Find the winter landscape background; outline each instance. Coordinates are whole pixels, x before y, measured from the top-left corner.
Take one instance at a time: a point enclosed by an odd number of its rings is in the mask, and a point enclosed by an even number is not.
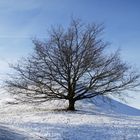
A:
[[[4,79],[8,76],[5,75],[10,71],[8,63],[15,63],[18,59],[27,55],[32,52],[33,45],[31,40],[34,38],[45,39],[47,36],[47,29],[53,25],[61,24],[65,26],[68,24],[72,16],[80,18],[86,22],[92,22],[103,23],[105,26],[105,30],[104,39],[110,42],[111,44],[108,52],[112,52],[120,47],[122,59],[134,66],[139,70],[140,66],[139,62],[140,58],[139,51],[140,53],[140,17],[139,12],[140,0],[131,1],[133,0],[106,0],[102,1],[94,0],[63,0],[59,1],[49,0],[40,0],[42,1],[34,0],[25,1],[19,0],[0,0],[0,74],[0,83],[2,84]],[[11,101],[12,97],[7,93],[1,89],[0,96],[0,134],[1,140],[14,140],[27,139],[31,140],[35,139],[40,140],[46,139],[51,140],[140,140],[140,96],[139,92],[132,91],[128,94],[134,98],[126,98],[127,103],[122,103],[115,100],[117,99],[111,99],[111,103],[103,102],[99,96],[94,100],[85,100],[77,102],[76,107],[78,111],[72,112],[68,112],[63,109],[67,106],[67,102],[54,101],[41,104],[36,104],[32,105],[28,104],[7,104],[7,101]]]
[[[9,140],[24,140],[25,138],[31,140],[46,140],[44,139],[53,140],[133,140],[140,140],[140,110],[131,107],[121,103],[114,100],[111,101],[112,106],[102,101],[100,96],[95,99],[97,100],[86,100],[78,102],[76,106],[78,111],[72,112],[68,111],[64,111],[65,106],[66,108],[67,103],[63,101],[61,102],[56,101],[50,102],[45,103],[41,105],[5,105],[1,104],[0,109],[0,127],[3,131],[0,131],[0,136],[2,136],[4,130],[9,131],[5,136]],[[98,101],[98,104],[94,104]]]

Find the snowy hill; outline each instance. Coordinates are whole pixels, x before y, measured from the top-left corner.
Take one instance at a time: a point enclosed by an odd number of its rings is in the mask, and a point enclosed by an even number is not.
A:
[[[115,113],[122,115],[120,114],[124,115],[139,116],[140,116],[140,110],[133,107],[129,106],[125,104],[115,100],[108,97],[101,98],[103,97],[99,96],[97,97],[94,98],[96,99],[89,100],[89,102],[94,103],[96,106],[97,107],[103,112],[110,113],[108,112],[113,113],[117,114]]]
[[[35,136],[43,140],[47,139],[50,140],[140,140],[140,110],[133,108],[112,99],[111,100],[112,107],[106,103],[101,100],[101,97],[96,97],[96,106],[91,100],[89,101],[85,100],[77,102],[76,107],[77,111],[73,112],[69,112],[62,110],[67,106],[67,102],[61,101],[53,101],[41,104],[42,105],[7,105],[1,104],[0,109],[0,124],[3,126],[9,127],[13,130],[23,131]],[[18,137],[17,140],[21,140]],[[95,99],[94,102],[95,104]]]

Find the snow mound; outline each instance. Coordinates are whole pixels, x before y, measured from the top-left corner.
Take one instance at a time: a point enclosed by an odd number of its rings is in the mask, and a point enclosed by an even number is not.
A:
[[[113,113],[117,114],[136,116],[140,116],[140,110],[125,104],[120,102],[108,97],[97,96],[97,97],[94,98],[96,99],[88,100],[92,105],[92,103],[95,104],[99,111],[100,110],[102,112],[109,113]]]
[[[6,126],[6,131],[8,126],[9,127],[8,131],[14,130],[14,133],[16,133],[14,140],[22,140],[21,135],[18,135],[20,131],[24,132],[28,132],[23,134],[31,134],[38,137],[42,140],[101,140],[136,140],[140,139],[140,110],[130,107],[124,104],[109,98],[104,98],[105,101],[110,99],[111,105],[109,103],[102,100],[102,96],[99,96],[94,99],[90,100],[84,100],[76,102],[76,107],[77,111],[72,112],[62,110],[67,107],[68,103],[64,101],[50,101],[43,103],[39,105],[21,104],[16,104],[12,105],[8,104],[0,104],[0,126]]]

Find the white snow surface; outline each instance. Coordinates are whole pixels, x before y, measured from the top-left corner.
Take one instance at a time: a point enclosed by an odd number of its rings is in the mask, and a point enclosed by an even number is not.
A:
[[[30,140],[60,140],[140,140],[140,110],[133,108],[121,103],[111,99],[111,106],[106,103],[102,101],[101,97],[96,98],[96,105],[95,102],[86,100],[76,102],[76,107],[77,111],[72,112],[63,110],[67,106],[67,102],[63,101],[49,101],[45,103],[32,105],[28,104],[17,104],[13,105],[1,103],[0,107],[0,133],[2,129],[14,132],[14,139],[2,139],[5,140],[25,140],[23,139]],[[19,137],[19,133],[21,137]]]
[[[0,127],[0,140],[41,140],[38,136],[38,138],[34,136],[31,136],[30,134],[23,132],[25,131],[14,130],[7,127],[1,126]]]

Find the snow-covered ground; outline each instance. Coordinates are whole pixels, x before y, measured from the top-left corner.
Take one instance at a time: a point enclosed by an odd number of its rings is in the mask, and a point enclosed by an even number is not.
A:
[[[0,140],[42,140],[38,137],[32,136],[30,134],[26,133],[23,131],[15,130],[14,128],[14,130],[7,127],[1,126],[0,127]]]
[[[41,104],[42,105],[28,105],[30,104],[22,105],[11,105],[2,103],[0,106],[0,125],[3,127],[8,127],[13,130],[27,134],[34,136],[34,138],[39,138],[43,140],[47,139],[48,140],[140,140],[140,110],[133,108],[113,100],[112,101],[112,108],[106,103],[102,102],[99,97],[97,100],[99,104],[95,105],[90,101],[79,101],[76,105],[77,111],[73,112],[68,112],[63,110],[67,105],[67,103],[63,101],[61,102],[53,101]],[[16,140],[21,140],[17,138]]]

